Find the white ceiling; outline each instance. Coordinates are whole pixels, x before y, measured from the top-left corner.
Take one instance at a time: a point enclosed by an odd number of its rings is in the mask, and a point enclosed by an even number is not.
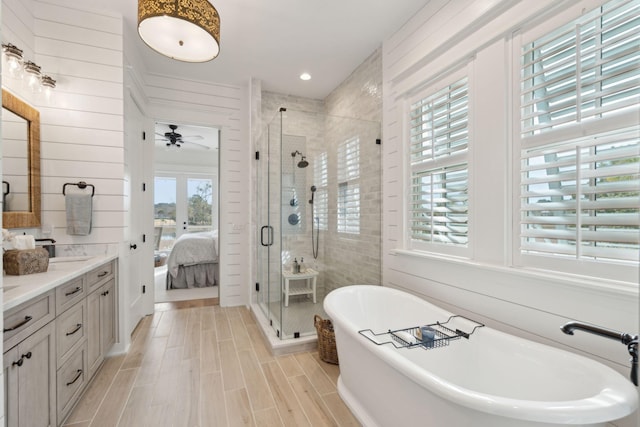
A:
[[[261,79],[264,90],[322,100],[344,80],[391,35],[430,0],[210,0],[221,16],[221,51],[218,57],[209,62],[200,64],[184,63],[166,58],[149,48],[136,36],[135,42],[148,71],[161,74],[231,85],[246,85],[250,78]],[[99,8],[122,13],[133,34],[137,34],[137,0],[84,0],[85,4]],[[299,76],[303,71],[313,75],[310,81],[300,81]]]

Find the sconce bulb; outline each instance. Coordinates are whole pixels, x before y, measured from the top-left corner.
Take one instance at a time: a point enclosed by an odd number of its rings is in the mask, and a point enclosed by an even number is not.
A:
[[[29,90],[34,93],[38,93],[42,90],[41,83],[41,67],[30,61],[24,63],[24,68],[26,80],[26,85]]]
[[[2,47],[3,52],[3,56],[6,62],[8,73],[12,78],[21,79],[23,74],[23,51],[15,46],[11,44],[3,44]]]
[[[56,86],[56,80],[47,75],[43,75],[41,79],[41,83],[42,89],[45,99],[48,104],[54,104],[54,90]]]

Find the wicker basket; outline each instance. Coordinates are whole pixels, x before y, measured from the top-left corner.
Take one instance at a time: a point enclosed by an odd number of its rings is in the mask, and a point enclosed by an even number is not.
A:
[[[319,356],[324,362],[335,364],[339,364],[334,329],[331,320],[327,319],[323,319],[318,315],[314,315],[314,324],[317,331]]]

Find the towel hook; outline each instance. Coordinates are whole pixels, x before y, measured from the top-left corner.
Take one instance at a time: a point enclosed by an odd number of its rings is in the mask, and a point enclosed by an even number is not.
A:
[[[66,196],[65,190],[67,185],[73,185],[77,186],[81,189],[85,189],[88,185],[89,186],[93,189],[92,190],[91,196],[93,197],[95,193],[95,186],[91,184],[89,184],[83,181],[81,181],[77,183],[65,183],[63,186],[63,190],[62,194]]]

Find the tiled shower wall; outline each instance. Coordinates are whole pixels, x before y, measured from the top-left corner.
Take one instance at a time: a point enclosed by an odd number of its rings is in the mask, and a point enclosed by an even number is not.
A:
[[[334,190],[329,192],[329,229],[327,233],[325,261],[328,267],[325,279],[325,287],[327,292],[342,286],[354,284],[381,284],[381,147],[376,140],[381,140],[382,100],[382,52],[380,47],[368,58],[337,88],[325,100],[325,111],[328,116],[348,117],[361,119],[351,125],[358,125],[360,137],[360,233],[348,235],[337,232],[335,225],[337,192],[336,162],[329,162],[329,188]],[[343,122],[329,120],[328,134],[345,134],[344,130],[330,128],[334,122],[339,128]],[[337,145],[341,142],[340,138],[331,138],[329,152],[337,158]]]

